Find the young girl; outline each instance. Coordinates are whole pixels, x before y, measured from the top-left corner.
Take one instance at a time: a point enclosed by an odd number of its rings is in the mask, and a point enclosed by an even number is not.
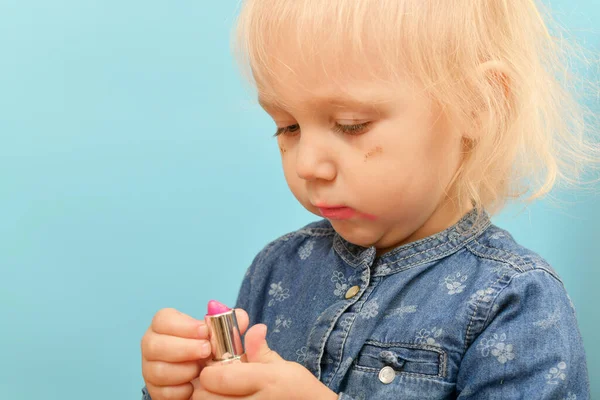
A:
[[[557,77],[565,75],[559,51],[534,0],[245,0],[239,23],[239,44],[258,92],[259,103],[274,121],[286,180],[293,194],[306,209],[323,219],[271,242],[257,255],[244,278],[236,307],[242,331],[251,326],[245,336],[248,363],[202,368],[210,352],[203,323],[173,310],[160,310],[142,341],[144,399],[472,399],[589,399],[589,388],[585,355],[572,304],[557,273],[537,254],[517,244],[509,233],[491,224],[489,216],[499,211],[507,199],[529,195],[534,198],[549,192],[558,178],[574,178],[583,162],[597,160],[597,147],[584,140],[584,116]]]

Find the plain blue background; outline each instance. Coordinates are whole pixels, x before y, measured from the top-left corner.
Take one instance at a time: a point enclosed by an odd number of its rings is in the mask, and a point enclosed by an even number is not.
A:
[[[284,183],[271,121],[253,102],[237,73],[229,49],[229,37],[238,1],[67,1],[1,0],[0,5],[0,279],[0,397],[7,400],[36,399],[139,399],[142,385],[139,342],[155,311],[170,306],[200,318],[210,298],[233,304],[240,279],[253,257],[268,241],[315,219],[297,204]],[[600,206],[597,197],[568,194],[567,198],[578,202],[557,207],[540,202],[524,213],[506,211],[494,221],[511,230],[520,241],[536,250],[551,261],[562,276],[576,306],[587,351],[593,393],[600,397],[600,345],[598,340]],[[589,47],[600,50],[598,35],[590,33],[600,20],[600,6],[595,0],[565,1],[553,1],[563,20]]]

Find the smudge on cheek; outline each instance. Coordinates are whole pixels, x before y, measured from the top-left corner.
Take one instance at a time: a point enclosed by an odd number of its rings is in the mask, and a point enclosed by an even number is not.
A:
[[[378,154],[381,154],[383,151],[382,147],[378,146],[375,147],[375,148],[365,154],[364,158],[364,162],[365,162],[370,158]]]
[[[282,155],[286,153],[287,151],[287,149],[283,146],[281,145],[279,146],[280,152]]]

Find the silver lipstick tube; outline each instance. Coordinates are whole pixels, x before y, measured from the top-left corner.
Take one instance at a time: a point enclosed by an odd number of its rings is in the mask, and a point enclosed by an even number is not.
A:
[[[206,315],[205,320],[209,333],[209,340],[211,344],[213,358],[207,362],[208,365],[219,364],[228,364],[233,363],[246,362],[245,352],[234,309],[224,313],[215,315]]]

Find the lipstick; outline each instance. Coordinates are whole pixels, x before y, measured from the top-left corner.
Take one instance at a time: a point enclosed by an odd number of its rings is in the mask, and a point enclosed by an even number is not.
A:
[[[206,363],[209,365],[220,364],[224,365],[233,363],[246,362],[246,358],[243,344],[236,317],[234,310],[212,299],[208,304],[208,308],[205,320],[209,333],[209,340],[211,345],[213,358]]]

